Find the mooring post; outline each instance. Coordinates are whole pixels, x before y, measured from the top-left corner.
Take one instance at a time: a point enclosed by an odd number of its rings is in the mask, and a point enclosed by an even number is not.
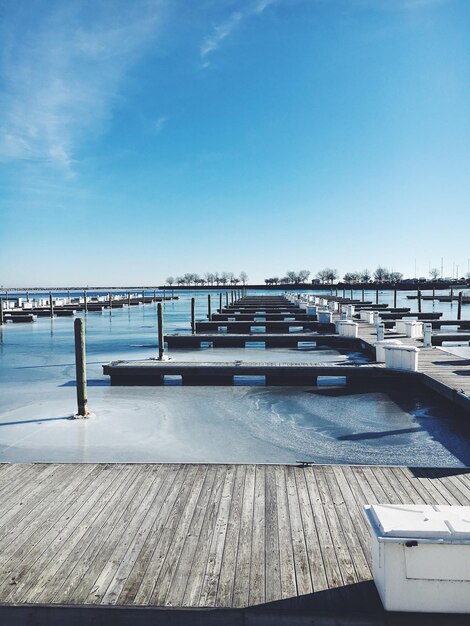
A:
[[[365,290],[363,287],[362,292],[362,302],[366,301],[365,300]]]
[[[394,292],[394,308],[397,308],[397,290],[395,287]]]
[[[207,316],[209,321],[213,320],[212,319],[211,306],[211,294],[208,294],[208,311]]]
[[[49,301],[50,317],[53,318],[54,314],[54,310],[53,301],[52,292],[49,292]]]
[[[343,299],[345,299],[346,295],[346,290],[347,289],[343,288]]]
[[[26,297],[28,304],[29,302],[29,292],[27,289],[26,293]]]
[[[86,366],[85,339],[85,330],[83,318],[76,318],[74,322],[75,346],[76,375],[77,397],[77,401],[78,407],[77,416],[84,417],[88,416],[89,414],[87,407],[87,389]]]
[[[164,339],[163,316],[163,307],[161,301],[157,305],[157,314],[158,336],[158,359],[162,361],[164,354]]]
[[[226,299],[225,297],[226,303],[227,308],[229,304],[228,291],[225,292]]]
[[[67,301],[69,305],[70,303],[70,290],[68,290],[67,293]]]
[[[145,304],[145,290],[143,290],[142,293],[142,303]]]
[[[418,289],[417,292],[418,308],[418,312],[421,313],[422,309],[422,303],[421,290]]]
[[[379,302],[379,290],[380,289],[376,288],[376,304],[380,303]]]
[[[457,319],[460,320],[461,320],[462,308],[463,297],[463,293],[461,290],[458,295],[458,302]]]
[[[109,304],[110,310],[110,315],[112,312],[112,295],[110,291],[108,296],[109,300]]]
[[[87,293],[88,292],[84,291],[84,306],[85,314],[88,310],[87,297]]]
[[[434,303],[435,297],[435,287],[433,287],[432,291],[432,295],[433,301]]]
[[[350,299],[353,300],[353,290],[351,287],[350,292]]]
[[[219,313],[222,313],[222,292],[220,292],[219,295]]]
[[[130,292],[128,292],[127,297],[127,302],[128,306],[130,306],[131,296]]]
[[[195,299],[193,296],[191,299],[191,326],[192,334],[195,334]]]
[[[4,321],[3,304],[3,300],[4,299],[0,298],[0,325],[3,325]]]
[[[231,290],[231,304],[235,303],[234,302],[234,292],[235,291]]]

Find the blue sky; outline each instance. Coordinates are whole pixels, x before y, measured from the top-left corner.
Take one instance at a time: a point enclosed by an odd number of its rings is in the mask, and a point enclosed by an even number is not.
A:
[[[383,265],[411,276],[426,276],[430,266],[439,267],[443,256],[445,276],[458,264],[459,274],[468,271],[470,252],[470,3],[466,0],[132,0],[2,0],[0,34],[0,285],[155,284],[186,272],[245,271],[253,281],[304,268],[315,272],[330,265],[342,273]]]

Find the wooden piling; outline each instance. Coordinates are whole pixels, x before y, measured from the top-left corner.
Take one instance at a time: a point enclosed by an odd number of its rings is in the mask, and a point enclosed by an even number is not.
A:
[[[376,288],[376,304],[380,303],[379,302],[379,290],[380,289]]]
[[[88,416],[89,414],[87,406],[87,389],[86,366],[85,337],[85,333],[84,322],[82,318],[77,318],[74,322],[75,346],[76,377],[77,393],[77,406],[78,404],[77,416],[84,417]]]
[[[461,290],[458,295],[458,302],[457,319],[460,320],[461,320],[462,309],[463,293]]]
[[[422,309],[422,299],[421,290],[418,289],[417,292],[418,308],[418,312],[421,313]]]
[[[3,300],[4,299],[0,298],[0,325],[3,325],[4,321],[3,304]]]
[[[127,302],[128,306],[130,306],[131,296],[130,292],[128,292],[127,297]]]
[[[208,294],[208,306],[207,304],[208,309],[207,316],[209,321],[212,321],[211,303],[211,294]]]
[[[109,292],[108,297],[109,300],[110,314],[112,313],[112,296],[111,292]]]
[[[351,287],[350,292],[350,299],[353,300],[353,290]]]
[[[219,295],[219,311],[221,314],[222,310],[222,292],[220,292]]]
[[[343,299],[345,299],[346,295],[346,290],[344,287],[342,291],[343,291]]]
[[[191,299],[191,328],[192,334],[195,334],[195,299],[193,296]]]
[[[158,335],[158,356],[159,360],[162,360],[164,355],[164,337],[163,314],[163,307],[161,301],[157,305],[157,313]]]
[[[363,287],[362,292],[362,302],[366,301],[365,300],[365,290]]]
[[[49,293],[49,301],[50,317],[53,318],[54,314],[54,310],[52,293],[50,291]]]
[[[394,308],[397,308],[397,290],[395,287],[394,292]]]
[[[228,308],[229,302],[228,291],[226,291],[225,294],[226,305]]]
[[[87,296],[87,292],[85,290],[84,293],[84,309],[86,313],[88,310]]]

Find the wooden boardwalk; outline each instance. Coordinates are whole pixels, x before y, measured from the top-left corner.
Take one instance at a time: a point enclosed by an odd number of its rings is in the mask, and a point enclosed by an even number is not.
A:
[[[219,615],[220,621],[197,621],[192,612],[180,613],[180,619],[163,623],[270,624],[269,617],[310,615],[308,624],[463,624],[462,618],[448,616],[445,622],[434,622],[432,616],[402,616],[395,622],[392,615],[385,615],[371,578],[369,536],[362,510],[365,503],[470,504],[470,470],[413,469],[400,467],[252,465],[161,464],[1,464],[0,469],[0,623],[41,623],[37,621],[2,621],[2,616],[22,616],[21,607],[28,607],[30,617],[39,606],[114,606],[231,609]],[[237,621],[247,607],[266,621]]]

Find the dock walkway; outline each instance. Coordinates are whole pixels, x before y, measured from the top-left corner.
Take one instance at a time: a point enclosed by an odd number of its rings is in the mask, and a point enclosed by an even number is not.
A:
[[[470,504],[470,470],[447,470],[398,467],[254,465],[184,464],[0,464],[0,623],[5,624],[60,624],[66,619],[68,624],[275,624],[356,625],[464,625],[464,616],[444,616],[385,614],[372,581],[368,529],[361,511],[365,503]],[[107,607],[159,607],[157,611],[113,613],[109,622],[104,619]]]

